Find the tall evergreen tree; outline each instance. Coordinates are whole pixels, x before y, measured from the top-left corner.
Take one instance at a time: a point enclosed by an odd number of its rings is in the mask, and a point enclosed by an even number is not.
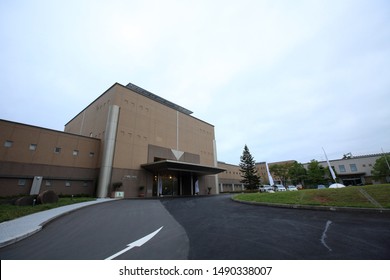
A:
[[[245,145],[242,156],[240,158],[240,171],[242,174],[242,178],[241,183],[245,184],[246,189],[251,189],[249,190],[257,189],[260,183],[260,176],[257,175],[257,170],[255,166],[255,161],[248,148],[247,145]]]

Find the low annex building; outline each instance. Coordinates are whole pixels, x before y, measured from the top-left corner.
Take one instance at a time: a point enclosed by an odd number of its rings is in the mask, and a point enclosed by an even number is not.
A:
[[[100,139],[80,136],[44,128],[8,121],[0,120],[0,197],[20,195],[35,195],[46,190],[55,190],[56,194],[66,195],[79,194],[94,195],[98,172],[100,156],[100,149],[101,143]]]
[[[63,132],[2,120],[0,122],[0,140],[2,144],[0,148],[0,196],[35,193],[52,188],[57,194],[94,194],[98,197],[117,196],[121,197],[194,195],[198,194],[219,193],[218,174],[226,170],[218,167],[214,126],[193,116],[191,111],[130,83],[126,86],[116,83],[107,90],[66,124]]]
[[[386,153],[384,154],[376,154],[353,156],[350,154],[340,159],[329,160],[330,164],[335,171],[337,176],[345,186],[354,185],[377,184],[390,182],[390,177],[385,178],[385,181],[379,180],[375,180],[372,174],[372,171],[376,161],[384,155],[389,156],[390,153]],[[329,168],[326,161],[322,161],[318,163],[325,168]],[[303,166],[307,167],[308,163]]]
[[[225,171],[219,175],[219,188],[220,192],[234,192],[243,191],[245,188],[244,184],[241,182],[243,178],[242,177],[242,173],[240,170],[240,166],[219,161],[218,164],[219,167],[225,169]]]

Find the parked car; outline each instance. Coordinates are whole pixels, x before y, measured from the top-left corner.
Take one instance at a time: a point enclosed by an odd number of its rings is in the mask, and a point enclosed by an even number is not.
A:
[[[317,189],[326,189],[325,185],[319,185],[318,184]]]
[[[259,190],[261,192],[274,192],[273,188],[269,185],[264,185],[260,187]]]
[[[279,184],[278,184],[274,186],[274,190],[277,191],[286,191],[286,189],[283,185]]]
[[[293,185],[289,185],[287,188],[287,191],[298,191],[298,188],[297,187]]]

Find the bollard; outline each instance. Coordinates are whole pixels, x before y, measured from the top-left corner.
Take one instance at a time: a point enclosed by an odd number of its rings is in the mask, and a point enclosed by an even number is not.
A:
[[[34,207],[36,203],[36,199],[33,199],[33,207]]]

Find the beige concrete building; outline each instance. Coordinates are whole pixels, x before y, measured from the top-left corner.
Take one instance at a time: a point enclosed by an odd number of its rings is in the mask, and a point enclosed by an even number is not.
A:
[[[375,165],[376,160],[383,156],[383,154],[371,154],[373,155],[349,156],[341,159],[329,160],[331,166],[336,172],[336,176],[343,184],[347,186],[352,185],[356,185],[373,184],[386,183],[390,182],[390,178],[386,178],[385,181],[375,180],[372,175],[373,166]],[[328,168],[328,165],[326,161],[323,161],[318,163],[325,168]],[[308,164],[304,164],[306,169]],[[390,155],[388,152],[386,155]]]
[[[0,179],[1,187],[0,196],[30,193],[38,177],[44,182],[40,190],[50,188],[59,193],[68,194],[85,193],[90,194],[95,192],[98,197],[112,196],[135,197],[140,195],[148,197],[205,194],[215,194],[219,192],[217,174],[226,170],[217,166],[217,159],[214,126],[193,116],[191,111],[132,84],[126,86],[116,83],[106,91],[65,125],[65,133],[1,120],[1,140],[3,144],[0,151]]]
[[[0,120],[0,196],[3,197],[17,195],[37,194],[46,190],[54,190],[58,194],[68,195],[75,194],[81,194],[94,195],[96,187],[96,180],[98,172],[101,140],[90,137],[86,137],[8,121]]]
[[[144,187],[145,196],[190,195],[197,194],[218,193],[218,177],[215,175],[225,170],[218,168],[217,161],[214,126],[208,123],[191,116],[191,111],[132,84],[125,86],[116,83],[65,125],[65,132],[101,139],[103,148],[101,166],[97,194],[100,198],[110,194],[112,185],[117,182],[122,184],[119,190],[126,197],[134,197],[139,195],[140,188]]]
[[[242,178],[242,174],[238,165],[229,164],[224,162],[218,162],[218,167],[225,169],[225,171],[219,174],[219,188],[220,192],[232,192],[241,191],[245,189],[243,184],[241,182]]]

